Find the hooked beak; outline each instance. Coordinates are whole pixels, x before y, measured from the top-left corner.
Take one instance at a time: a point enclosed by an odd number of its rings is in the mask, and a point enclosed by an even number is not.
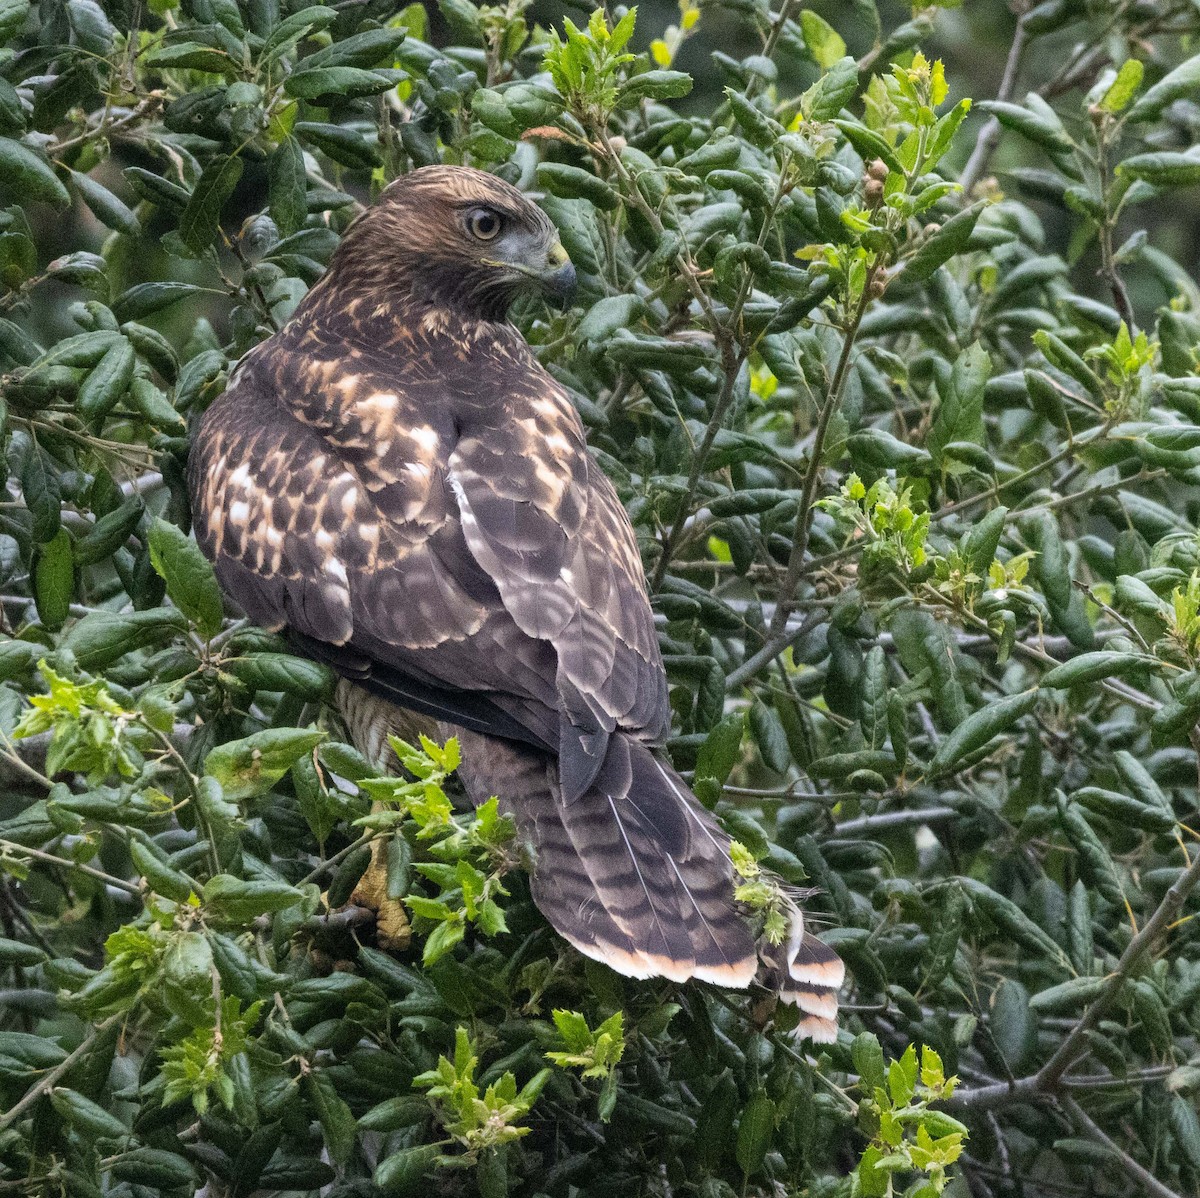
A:
[[[523,276],[554,303],[561,307],[566,307],[573,293],[576,281],[576,271],[560,241],[556,240],[547,252],[541,267],[518,261],[485,258],[481,260],[484,265],[494,267]]]
[[[575,293],[575,268],[563,247],[563,241],[555,241],[546,255],[546,265],[533,276],[545,295],[560,307],[566,307],[570,303],[571,295]]]
[[[568,304],[576,285],[576,271],[561,243],[557,240],[548,253],[545,268],[537,276],[539,284],[548,297],[564,307]]]

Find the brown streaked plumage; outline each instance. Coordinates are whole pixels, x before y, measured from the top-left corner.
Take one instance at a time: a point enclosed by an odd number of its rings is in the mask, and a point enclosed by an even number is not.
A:
[[[669,730],[667,688],[635,537],[616,493],[587,450],[581,423],[567,396],[504,317],[514,296],[531,286],[561,293],[574,277],[549,220],[520,191],[466,167],[432,167],[397,180],[347,232],[328,270],[281,332],[247,355],[198,428],[189,473],[197,536],[228,592],[264,627],[284,630],[300,650],[331,664],[343,677],[338,700],[362,748],[376,756],[406,709],[434,718],[463,741],[463,783],[476,802],[498,794],[532,853],[534,898],[556,929],[583,952],[627,974],[747,986],[758,974],[803,1010],[802,1033],[831,1038],[842,963],[795,918],[790,942],[760,960],[751,931],[736,908],[728,839],[657,749]]]

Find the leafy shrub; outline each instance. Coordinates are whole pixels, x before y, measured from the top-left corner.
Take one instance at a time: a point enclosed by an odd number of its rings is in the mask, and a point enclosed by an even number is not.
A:
[[[1200,15],[1184,0],[1022,3],[998,100],[969,105],[988,63],[968,48],[1008,11],[1000,4],[880,20],[872,0],[815,11],[785,0],[631,12],[536,25],[522,0],[493,7],[443,0],[437,14],[370,1],[288,9],[276,0],[0,1],[0,282],[6,495],[0,511],[6,635],[0,643],[1,1188],[40,1196],[274,1192],[601,1195],[1195,1193],[1200,1183],[1196,784],[1200,718],[1200,292],[1179,261],[1195,183]],[[549,369],[567,385],[641,538],[672,689],[675,759],[733,834],[746,898],[762,897],[764,870],[818,889],[808,906],[849,966],[842,1041],[812,1057],[764,997],[623,979],[563,946],[536,913],[497,807],[454,813],[455,745],[396,746],[409,775],[386,779],[341,738],[325,672],[230,613],[186,529],[186,430],[248,349],[284,323],[368,195],[399,172],[440,160],[480,165],[538,191],[581,275],[576,306],[562,314],[532,304],[514,315]]]

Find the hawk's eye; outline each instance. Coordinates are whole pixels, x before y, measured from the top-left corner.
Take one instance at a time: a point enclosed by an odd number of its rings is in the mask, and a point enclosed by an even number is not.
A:
[[[470,232],[479,239],[485,241],[493,240],[500,232],[502,224],[501,216],[492,209],[486,208],[474,209],[468,216],[467,222]]]

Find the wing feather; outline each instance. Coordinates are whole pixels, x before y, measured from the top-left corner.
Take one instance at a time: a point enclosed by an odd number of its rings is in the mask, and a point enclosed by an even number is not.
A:
[[[541,743],[557,719],[564,790],[581,791],[598,770],[610,732],[620,727],[654,742],[669,726],[666,686],[634,536],[616,493],[590,456],[577,415],[565,394],[518,340],[498,360],[508,385],[485,396],[423,368],[420,383],[356,356],[347,363],[313,355],[311,344],[289,345],[285,335],[261,346],[240,366],[228,391],[206,413],[194,446],[190,472],[198,539],[214,561],[223,585],[258,623],[290,630],[310,643],[342,647],[345,671],[367,686],[375,670],[394,694],[402,676],[438,686],[438,715],[445,719],[445,694],[484,692]]]

